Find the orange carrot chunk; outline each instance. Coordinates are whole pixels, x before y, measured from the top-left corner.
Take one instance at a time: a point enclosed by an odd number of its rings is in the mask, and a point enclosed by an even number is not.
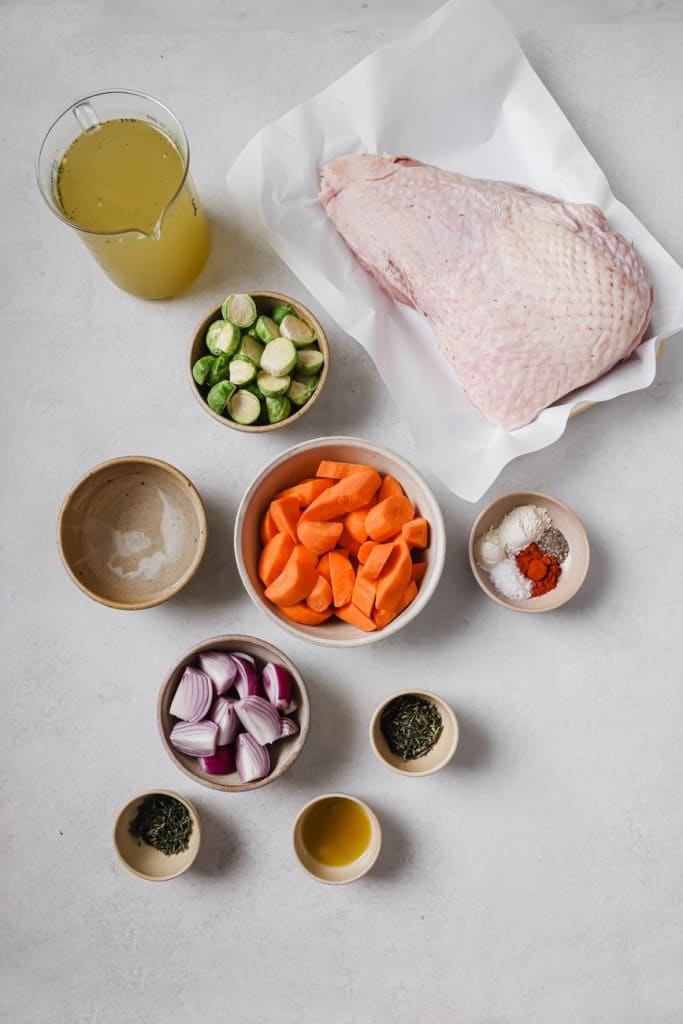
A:
[[[298,540],[306,547],[317,555],[321,555],[333,549],[339,540],[343,530],[343,525],[339,522],[319,522],[314,520],[306,521],[301,520],[297,528]]]
[[[355,581],[355,574],[352,566],[347,556],[338,551],[330,551],[329,558],[330,579],[334,604],[337,608],[349,604],[351,600]]]
[[[294,548],[294,542],[288,534],[278,533],[265,544],[260,555],[258,566],[258,576],[267,587],[274,582],[283,570]]]
[[[357,556],[361,546],[359,542],[354,537],[349,534],[348,530],[344,527],[338,541],[338,547],[351,555]]]
[[[276,535],[279,531],[273,519],[271,511],[269,507],[261,521],[260,528],[260,540],[264,545]]]
[[[373,549],[369,555],[360,573],[360,574],[368,579],[376,579],[382,571],[393,549],[393,544],[383,544],[375,543]]]
[[[344,526],[346,531],[360,544],[364,543],[367,539],[368,535],[365,523],[369,509],[365,508],[361,508],[348,513],[344,518]]]
[[[330,583],[329,555],[330,554],[325,554],[319,559],[318,566],[318,573],[322,576]]]
[[[393,611],[383,610],[375,610],[373,618],[378,628],[381,629],[399,615],[414,599],[417,596],[418,590],[416,583],[411,580],[402,597],[398,605]]]
[[[350,603],[345,606],[335,609],[335,613],[338,618],[367,632],[373,631],[377,629],[376,623],[353,604]]]
[[[366,528],[370,537],[378,541],[384,541],[398,534],[405,523],[409,522],[414,517],[414,510],[412,505],[405,496],[392,496],[377,504],[369,511],[366,520]]]
[[[366,563],[373,549],[376,545],[376,542],[372,541],[367,541],[360,545],[358,556],[357,554],[358,560],[362,565]]]
[[[309,607],[306,603],[298,603],[288,606],[281,606],[280,611],[289,619],[300,624],[315,626],[321,624],[331,617],[334,611],[317,612]]]
[[[412,563],[409,550],[404,540],[400,540],[395,543],[384,568],[378,578],[375,604],[378,610],[394,610],[398,605],[406,589],[411,581]]]
[[[302,514],[301,518],[305,520],[311,519],[319,521],[325,521],[343,516],[350,512],[367,505],[379,487],[381,482],[379,474],[374,469],[368,469],[353,474],[342,479],[317,497]]]
[[[399,482],[391,476],[387,475],[383,479],[378,495],[378,501],[380,502],[389,497],[401,497],[405,495]]]
[[[351,599],[353,604],[369,617],[371,617],[375,599],[375,593],[376,589],[374,583],[360,575],[356,577]]]
[[[301,508],[304,508],[314,500],[314,498],[333,485],[334,481],[326,479],[308,478],[295,485],[280,492],[275,495],[273,501],[285,497],[295,496],[298,500]]]
[[[425,562],[414,562],[412,566],[411,577],[414,581],[418,581],[422,579],[425,573],[427,567]]]
[[[297,523],[299,518],[300,510],[299,500],[296,496],[290,495],[290,496],[278,499],[271,502],[270,509],[273,520],[277,527],[279,532],[287,533],[295,543],[298,542],[297,529]]]
[[[371,468],[369,466],[329,460],[322,460],[315,475],[320,478],[342,479],[360,471],[366,471]]]
[[[317,567],[317,556],[302,545],[295,545],[282,573],[265,589],[265,598],[280,606],[292,605],[305,600],[313,589],[317,581],[318,576]]]
[[[327,610],[332,603],[332,590],[330,584],[326,578],[319,574],[316,584],[306,600],[308,607],[317,612],[323,612]]]
[[[428,546],[428,525],[426,520],[420,516],[404,524],[401,530],[401,535],[408,545],[412,547],[423,549]]]

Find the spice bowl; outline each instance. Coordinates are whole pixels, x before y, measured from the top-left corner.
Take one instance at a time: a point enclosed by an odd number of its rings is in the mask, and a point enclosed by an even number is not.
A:
[[[226,414],[216,412],[207,404],[205,392],[207,390],[198,384],[193,375],[193,368],[198,359],[207,353],[206,342],[207,332],[212,323],[222,318],[222,306],[215,307],[204,316],[194,331],[188,353],[187,370],[189,383],[195,397],[205,412],[219,423],[232,429],[247,433],[267,433],[290,425],[300,420],[318,401],[324,389],[329,372],[330,350],[326,334],[323,327],[311,311],[299,301],[282,293],[267,291],[249,291],[246,293],[252,297],[260,313],[270,316],[278,305],[289,305],[294,311],[294,315],[312,329],[316,337],[316,344],[323,356],[323,362],[318,385],[306,402],[298,408],[292,407],[291,414],[278,422],[272,423],[248,424],[238,423]]]
[[[379,820],[369,806],[357,798],[344,793],[333,793],[318,796],[305,805],[298,814],[293,829],[293,845],[295,854],[300,864],[312,877],[321,882],[332,885],[348,884],[359,879],[369,872],[374,865],[380,853],[382,842],[382,833]],[[325,863],[314,855],[307,846],[306,837],[307,826],[310,819],[319,809],[330,802],[335,802],[348,804],[365,819],[368,835],[367,843],[359,856],[347,863],[336,865]]]
[[[456,716],[450,706],[440,697],[427,691],[411,689],[397,692],[379,705],[374,713],[369,726],[369,737],[371,748],[378,759],[393,771],[404,776],[419,777],[433,774],[447,765],[455,753],[459,738],[459,728]],[[400,698],[416,697],[427,702],[435,707],[441,718],[442,730],[434,745],[422,756],[414,758],[405,758],[392,751],[382,728],[382,718],[391,705]]]
[[[205,551],[207,536],[206,516],[200,496],[191,481],[176,468],[160,460],[142,456],[115,458],[91,469],[70,491],[64,501],[58,518],[58,543],[61,559],[71,579],[90,598],[110,607],[126,610],[142,609],[165,602],[185,586],[196,572]]]
[[[486,595],[499,604],[514,611],[526,613],[540,613],[554,610],[565,604],[578,592],[587,575],[590,559],[589,541],[582,523],[574,511],[560,501],[550,496],[535,492],[513,492],[496,499],[483,510],[473,524],[469,539],[469,561],[474,578]],[[490,529],[496,528],[506,515],[514,509],[525,505],[534,505],[546,509],[553,526],[564,534],[570,552],[561,564],[561,573],[555,588],[540,596],[518,599],[508,598],[496,588],[488,572],[479,565],[476,558],[477,545]]]
[[[130,872],[148,881],[164,881],[177,877],[189,869],[197,857],[201,842],[201,832],[199,816],[194,806],[186,799],[174,792],[159,789],[142,793],[127,803],[120,812],[116,820],[113,831],[113,843],[120,861]],[[166,854],[143,841],[139,841],[130,833],[130,824],[135,818],[139,808],[148,797],[161,796],[177,800],[185,809],[190,818],[192,826],[187,849],[175,854]]]
[[[310,725],[310,704],[304,681],[294,663],[277,648],[267,642],[251,636],[232,634],[211,638],[195,645],[178,659],[168,673],[160,689],[157,704],[157,723],[162,742],[169,756],[183,773],[201,785],[227,793],[252,791],[269,784],[283,776],[299,757],[307,738]],[[296,706],[289,716],[295,721],[298,728],[294,735],[287,735],[268,744],[270,770],[268,774],[253,781],[242,782],[236,769],[225,774],[208,774],[202,767],[198,757],[186,755],[174,747],[170,739],[172,729],[176,721],[170,710],[171,704],[183,672],[188,665],[195,665],[198,655],[210,651],[240,654],[253,659],[259,674],[265,663],[273,663],[285,669],[291,681],[291,697]]]
[[[442,514],[434,493],[420,473],[406,460],[391,450],[362,439],[342,436],[317,438],[293,446],[269,463],[255,478],[244,494],[235,519],[234,542],[237,567],[246,590],[254,603],[282,628],[296,637],[321,646],[344,648],[371,644],[390,637],[408,624],[426,607],[437,587],[445,564],[446,530]],[[367,632],[335,617],[316,625],[303,624],[285,616],[281,609],[266,599],[258,570],[261,549],[260,526],[270,502],[277,493],[315,475],[322,460],[367,465],[397,480],[415,510],[415,515],[425,518],[429,525],[429,545],[419,555],[424,564],[424,570],[415,599],[383,628]]]

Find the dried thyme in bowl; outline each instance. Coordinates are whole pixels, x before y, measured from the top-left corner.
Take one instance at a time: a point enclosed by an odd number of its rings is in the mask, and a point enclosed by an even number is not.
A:
[[[391,701],[382,714],[380,720],[380,729],[392,753],[406,760],[412,760],[425,756],[437,742],[443,730],[443,722],[438,708],[431,702],[419,696],[410,694],[401,696]]]
[[[188,849],[193,827],[191,817],[185,805],[175,798],[161,794],[149,795],[138,807],[136,817],[129,823],[129,831],[138,841],[139,846],[144,842],[167,856],[178,854]]]

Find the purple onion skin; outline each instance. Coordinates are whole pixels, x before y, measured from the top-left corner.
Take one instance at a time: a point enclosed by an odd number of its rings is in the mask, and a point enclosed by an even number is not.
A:
[[[237,768],[241,781],[245,784],[266,777],[270,771],[270,758],[268,750],[247,733],[243,733],[238,736],[236,741],[235,758]]]
[[[218,746],[214,755],[199,758],[201,767],[207,774],[214,775],[224,775],[233,773],[235,770],[235,755],[233,745]]]
[[[237,666],[237,677],[234,685],[240,698],[243,699],[249,696],[262,696],[261,683],[258,674],[253,666],[248,662],[243,660],[238,656],[232,656]]]
[[[262,675],[263,688],[267,698],[280,714],[288,714],[296,709],[296,704],[292,698],[292,682],[290,674],[283,666],[273,663],[269,663],[264,667]]]
[[[286,738],[295,735],[299,732],[298,724],[290,718],[282,716],[280,724],[281,725],[280,738]]]

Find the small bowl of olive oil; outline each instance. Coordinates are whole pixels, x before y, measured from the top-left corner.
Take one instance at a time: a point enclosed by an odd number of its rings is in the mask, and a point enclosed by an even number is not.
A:
[[[380,852],[382,840],[381,826],[374,812],[362,801],[346,794],[334,793],[317,797],[304,806],[296,820],[293,832],[293,842],[296,855],[303,868],[316,879],[327,884],[345,884],[356,880],[366,874],[374,865]]]

